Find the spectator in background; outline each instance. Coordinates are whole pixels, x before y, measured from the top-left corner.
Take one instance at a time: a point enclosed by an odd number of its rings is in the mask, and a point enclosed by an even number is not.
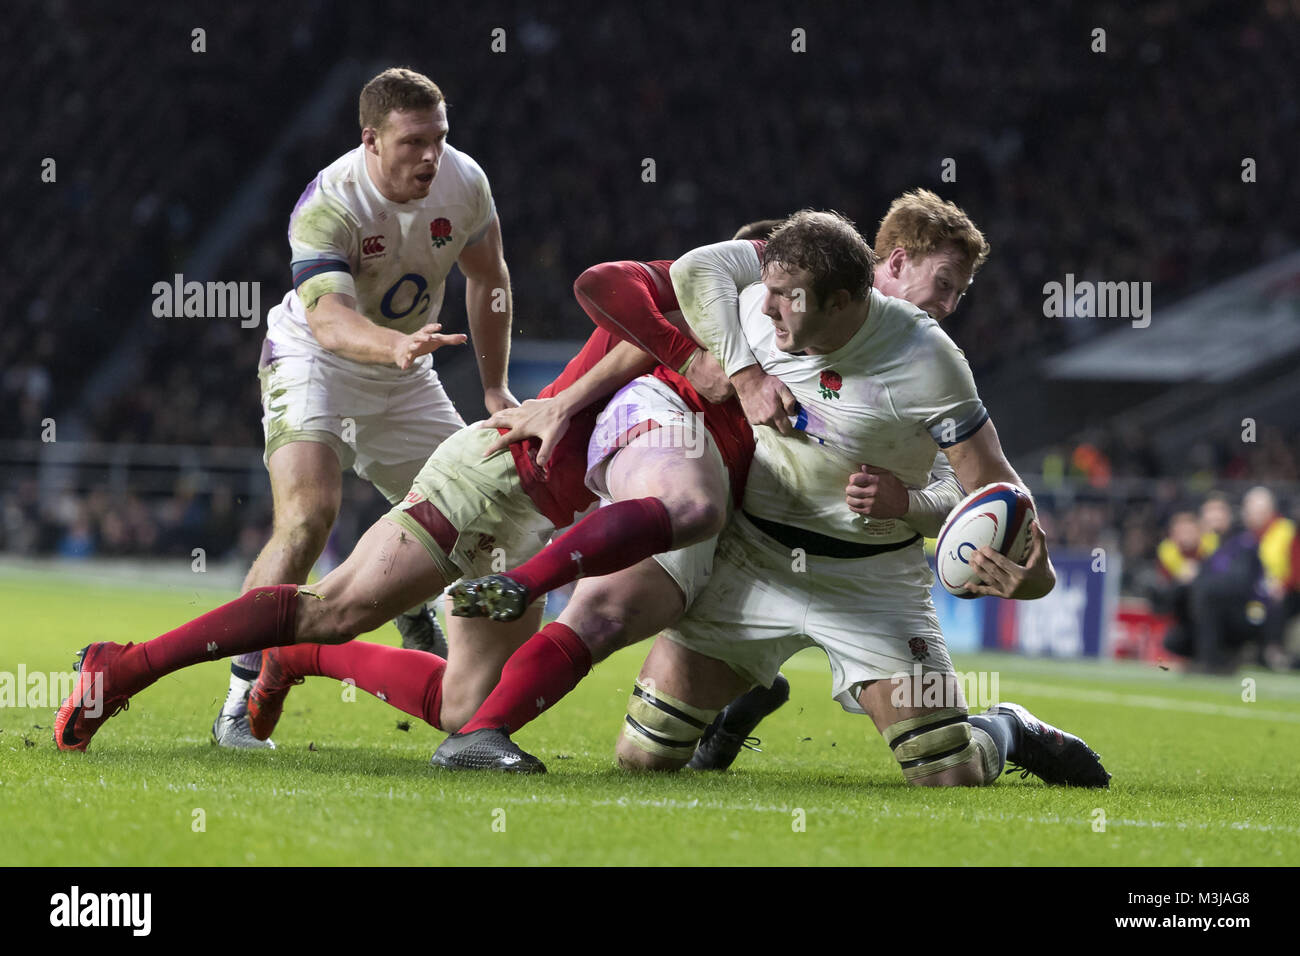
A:
[[[1266,486],[1256,486],[1248,491],[1243,499],[1242,516],[1245,527],[1255,535],[1259,542],[1259,555],[1266,574],[1267,587],[1271,596],[1280,598],[1286,582],[1291,574],[1291,551],[1296,538],[1296,526],[1291,520],[1280,515],[1274,494]]]
[[[1202,561],[1217,544],[1217,534],[1212,543],[1202,532],[1201,524],[1193,511],[1180,511],[1171,516],[1167,537],[1157,545],[1157,564],[1163,579],[1172,583],[1185,586],[1195,579]]]
[[[1203,520],[1208,508],[1218,542],[1217,547],[1202,562],[1199,574],[1188,584],[1185,605],[1181,608],[1177,622],[1165,639],[1165,647],[1173,653],[1193,658],[1193,669],[1208,673],[1230,674],[1237,669],[1243,646],[1253,641],[1264,642],[1267,636],[1268,609],[1264,570],[1259,558],[1258,539],[1250,530],[1221,525],[1222,511],[1228,504],[1221,496],[1212,496],[1202,507]]]
[[[1201,538],[1202,542],[1201,549],[1203,555],[1207,556],[1217,550],[1222,536],[1228,532],[1232,525],[1232,510],[1227,497],[1221,492],[1214,491],[1209,494],[1200,509]]]
[[[1291,663],[1282,643],[1287,620],[1296,613],[1297,552],[1300,548],[1295,523],[1279,513],[1274,492],[1263,486],[1256,486],[1248,491],[1243,499],[1242,516],[1245,527],[1258,541],[1258,555],[1264,574],[1264,588],[1267,596],[1268,620],[1263,649],[1264,663],[1276,670],[1289,670]]]
[[[1185,510],[1177,512],[1170,518],[1167,537],[1157,545],[1157,576],[1151,590],[1152,605],[1158,613],[1173,615],[1176,629],[1184,628],[1190,614],[1188,603],[1191,587],[1199,572],[1203,561],[1212,551],[1202,533],[1201,523],[1194,511]],[[1183,633],[1172,635],[1165,645],[1172,650],[1176,646],[1189,647],[1190,635]]]

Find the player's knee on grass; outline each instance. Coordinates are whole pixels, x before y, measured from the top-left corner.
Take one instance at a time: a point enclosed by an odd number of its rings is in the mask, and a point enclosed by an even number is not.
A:
[[[882,732],[902,770],[904,778],[909,784],[919,786],[979,786],[986,782],[983,750],[972,734],[972,728],[963,709],[941,708],[898,721],[886,728]]]
[[[652,755],[627,742],[625,738],[620,738],[616,751],[617,764],[620,770],[634,773],[643,772],[675,772],[683,769],[690,758],[665,758]]]
[[[698,708],[655,689],[649,682],[638,678],[630,700],[617,750],[619,764],[622,769],[668,771],[678,770],[688,762],[705,730],[719,711]]]

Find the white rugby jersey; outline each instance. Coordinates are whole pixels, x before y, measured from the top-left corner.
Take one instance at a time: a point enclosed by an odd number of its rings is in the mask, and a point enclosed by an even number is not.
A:
[[[673,277],[688,323],[732,374],[754,357],[766,373],[780,377],[801,404],[801,434],[789,438],[768,427],[755,428],[756,450],[745,493],[743,509],[759,517],[849,541],[884,544],[907,540],[916,532],[900,519],[874,519],[852,513],[844,499],[848,477],[865,463],[890,470],[906,485],[919,489],[927,485],[938,447],[947,447],[969,438],[988,418],[964,355],[931,317],[910,303],[871,290],[868,318],[842,348],[825,355],[788,354],[775,347],[773,322],[761,311],[766,291],[761,281],[746,286],[738,294],[739,319],[736,323],[736,299],[725,295],[717,270],[704,279],[706,289],[689,289],[676,268]],[[756,279],[759,262],[751,244],[742,241],[707,247],[677,261],[690,267],[694,256],[709,257],[728,272],[734,293],[736,279]]]
[[[427,196],[400,204],[381,195],[365,169],[364,146],[358,146],[322,170],[302,193],[290,217],[288,234],[292,253],[293,288],[268,315],[268,337],[273,348],[278,341],[326,353],[313,336],[305,313],[324,293],[335,292],[353,296],[359,312],[378,325],[408,334],[437,319],[443,300],[446,276],[464,248],[483,237],[496,213],[486,174],[471,157],[447,144]],[[412,370],[427,368],[433,356],[425,356],[412,365]],[[328,353],[334,362],[357,365],[333,353]],[[364,365],[370,376],[384,366]],[[396,376],[407,374],[393,367],[390,371]]]

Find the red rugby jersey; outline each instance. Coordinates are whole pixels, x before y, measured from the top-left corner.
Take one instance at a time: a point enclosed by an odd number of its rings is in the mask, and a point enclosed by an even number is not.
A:
[[[633,343],[662,363],[651,373],[678,393],[692,411],[702,414],[729,472],[734,502],[739,507],[754,449],[753,433],[736,398],[717,405],[702,398],[685,378],[676,372],[699,346],[664,317],[680,308],[668,273],[673,261],[659,260],[646,263],[629,261],[603,263],[587,270],[574,282],[575,297],[598,327],[557,379],[541,390],[539,398],[552,397],[579,379],[622,340]],[[525,493],[557,528],[566,526],[596,500],[585,484],[587,449],[596,418],[608,402],[608,397],[592,403],[575,415],[554,451],[545,475],[535,462],[540,440],[532,439],[509,446]],[[765,242],[755,241],[760,256]]]
[[[541,441],[533,438],[511,444],[510,448],[523,489],[544,516],[557,528],[565,527],[596,500],[585,484],[588,445],[595,422],[607,399],[590,404],[571,419],[568,429],[553,451],[550,463],[544,473],[535,462]],[[619,339],[602,328],[597,328],[559,376],[539,392],[538,398],[552,397],[576,381],[618,344]],[[503,435],[508,429],[498,429]]]
[[[666,313],[680,309],[669,274],[672,261],[660,260],[645,263],[628,261],[605,263],[588,269],[575,283],[575,296],[596,324],[648,352],[661,363],[652,374],[677,392],[694,412],[701,413],[728,469],[734,501],[739,505],[754,449],[753,433],[736,398],[717,405],[702,398],[684,377],[676,372],[699,346],[664,317]],[[755,241],[756,249],[761,253],[763,242]]]

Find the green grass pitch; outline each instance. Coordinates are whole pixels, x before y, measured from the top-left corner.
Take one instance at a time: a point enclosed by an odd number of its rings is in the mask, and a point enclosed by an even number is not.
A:
[[[999,655],[959,655],[958,669],[997,671],[1000,695],[1089,740],[1115,777],[1109,792],[1053,788],[1014,775],[985,790],[908,789],[885,745],[865,718],[846,715],[828,696],[830,675],[820,652],[806,652],[788,662],[792,701],[760,729],[764,753],[743,753],[731,773],[630,776],[613,769],[612,747],[645,646],[625,651],[599,666],[575,693],[517,736],[521,746],[545,759],[551,772],[543,778],[455,774],[432,770],[427,759],[443,735],[412,720],[361,692],[346,702],[340,684],[319,678],[292,690],[272,753],[229,753],[209,744],[208,730],[229,673],[224,661],[196,667],[157,683],[103,728],[86,755],[58,753],[50,730],[56,705],[0,708],[0,861],[7,865],[492,865],[569,864],[1012,865],[1297,865],[1300,855],[1300,680],[1257,672],[1230,678],[1190,677],[1145,665],[1031,660]],[[210,590],[151,590],[43,575],[9,573],[0,578],[0,673],[68,671],[76,650],[91,640],[142,640],[169,629],[229,597]],[[1254,701],[1243,701],[1243,677],[1254,679]],[[370,637],[396,643],[391,625]]]

